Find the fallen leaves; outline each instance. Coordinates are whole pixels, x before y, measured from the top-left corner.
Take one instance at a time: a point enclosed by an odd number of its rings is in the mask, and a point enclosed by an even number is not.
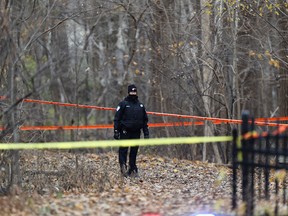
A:
[[[44,151],[36,156],[31,157],[31,152],[27,151],[22,156],[21,169],[25,171],[23,177],[23,189],[27,192],[18,196],[0,197],[0,205],[5,215],[96,215],[103,216],[107,215],[138,216],[148,212],[157,213],[163,216],[180,215],[189,212],[193,213],[207,211],[212,211],[220,213],[233,214],[230,203],[231,195],[231,171],[228,167],[196,161],[180,160],[140,154],[138,158],[139,178],[125,178],[120,176],[117,153],[113,152],[100,154],[76,154],[63,151]]]

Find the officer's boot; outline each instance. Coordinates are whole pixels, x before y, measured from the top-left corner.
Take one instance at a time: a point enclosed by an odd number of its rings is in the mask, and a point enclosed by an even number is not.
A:
[[[128,174],[127,169],[127,165],[125,164],[120,164],[120,170],[123,177],[127,177]]]

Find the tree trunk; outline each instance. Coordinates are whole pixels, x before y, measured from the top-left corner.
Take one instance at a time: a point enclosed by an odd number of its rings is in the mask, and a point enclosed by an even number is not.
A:
[[[17,54],[17,50],[19,50],[18,44],[20,44],[19,39],[20,39],[19,35],[21,31],[20,32],[21,23],[15,23],[16,18],[18,17],[22,10],[21,3],[16,1],[9,1],[8,5],[9,5],[10,9],[9,14],[9,19],[10,17],[7,35],[8,43],[8,49],[10,52],[8,59],[8,83],[9,97],[11,109],[7,112],[6,121],[5,125],[7,125],[6,129],[12,133],[12,138],[11,142],[15,143],[19,142],[19,137],[17,125],[19,120],[18,113],[16,107],[17,107],[16,102],[18,96],[17,93],[17,77],[20,77],[18,69],[18,64],[19,58]],[[16,185],[21,186],[21,176],[19,164],[19,152],[19,150],[12,151],[12,185]]]
[[[280,36],[280,44],[279,48],[280,48],[279,52],[280,62],[279,73],[280,77],[279,84],[280,82],[279,97],[278,101],[279,105],[279,115],[282,116],[288,116],[288,22],[287,15],[282,13],[280,13],[278,21],[279,29],[281,35]],[[285,8],[283,5],[283,9],[285,12]]]
[[[201,32],[200,37],[201,45],[199,44],[201,51],[198,55],[200,55],[199,58],[202,59],[201,65],[202,70],[198,71],[198,72],[202,73],[197,76],[200,78],[202,78],[200,87],[203,95],[202,98],[205,112],[206,116],[212,117],[211,110],[214,110],[212,98],[207,96],[212,95],[214,90],[212,87],[213,79],[214,75],[212,70],[211,65],[213,65],[213,60],[210,58],[206,58],[206,56],[209,56],[209,53],[212,47],[211,40],[210,15],[206,13],[202,13],[201,16],[200,27],[201,25]],[[217,163],[222,163],[221,156],[218,147],[216,143],[211,145],[213,154],[213,155]],[[204,136],[210,136],[214,135],[213,125],[207,122],[204,127]],[[209,153],[208,149],[208,144],[204,143],[203,146],[203,155],[202,161],[206,161]],[[208,1],[201,1],[200,5],[201,11],[208,3]]]

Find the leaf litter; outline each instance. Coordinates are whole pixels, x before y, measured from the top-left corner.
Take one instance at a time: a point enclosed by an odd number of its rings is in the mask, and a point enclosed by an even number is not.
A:
[[[89,215],[108,216],[112,215],[129,216],[140,216],[148,212],[153,212],[163,216],[185,215],[200,212],[213,212],[223,215],[237,215],[231,209],[231,180],[232,170],[226,166],[222,166],[204,162],[173,159],[150,155],[139,154],[137,161],[140,176],[136,178],[120,176],[117,153],[112,151],[107,153],[97,154],[60,151],[26,151],[21,154],[21,169],[23,173],[22,189],[12,187],[10,196],[0,197],[0,205],[2,209],[2,215]]]

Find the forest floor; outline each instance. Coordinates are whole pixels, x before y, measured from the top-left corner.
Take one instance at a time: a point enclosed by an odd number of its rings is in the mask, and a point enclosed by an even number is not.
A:
[[[61,151],[26,151],[21,157],[21,167],[23,171],[23,189],[12,188],[11,195],[0,197],[1,215],[91,215],[108,216],[112,215],[127,216],[140,216],[146,213],[157,213],[162,216],[189,216],[198,213],[214,213],[218,215],[241,215],[241,208],[236,212],[231,211],[231,178],[232,170],[226,166],[223,166],[195,161],[182,160],[139,154],[138,158],[139,178],[125,177],[120,176],[117,154],[113,152],[98,154],[78,154]]]

